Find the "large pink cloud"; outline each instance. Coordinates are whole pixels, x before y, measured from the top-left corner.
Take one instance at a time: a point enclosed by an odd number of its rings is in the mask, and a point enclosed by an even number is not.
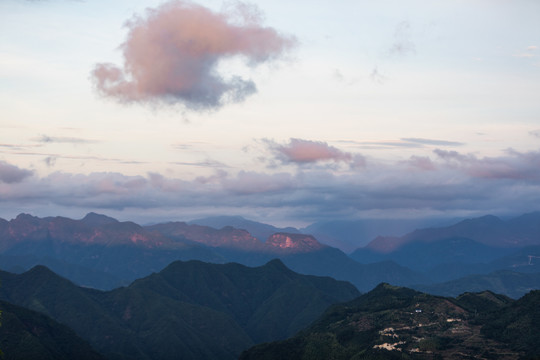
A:
[[[99,92],[122,102],[180,103],[192,110],[216,109],[228,102],[239,102],[256,91],[256,85],[252,80],[234,76],[226,78],[219,74],[217,67],[222,59],[240,56],[244,58],[247,65],[253,67],[281,56],[297,43],[294,38],[281,35],[275,29],[262,26],[257,9],[243,4],[233,6],[232,11],[217,13],[205,7],[186,1],[170,1],[154,9],[147,9],[145,16],[135,17],[126,24],[129,30],[126,42],[121,46],[124,58],[123,67],[105,63],[97,64],[92,73],[92,78]]]

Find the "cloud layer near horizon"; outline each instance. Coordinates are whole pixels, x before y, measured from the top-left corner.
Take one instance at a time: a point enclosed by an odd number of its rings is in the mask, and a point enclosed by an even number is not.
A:
[[[19,168],[19,167],[12,165],[4,161],[0,161],[0,183],[4,183],[9,184],[17,183],[22,181],[26,178],[32,176],[33,172],[29,170]]]
[[[97,64],[92,72],[92,78],[98,91],[102,94],[123,102],[182,104],[189,110],[203,110],[216,109],[227,103],[240,102],[257,90],[254,81],[235,75],[225,77],[217,71],[222,60],[238,56],[242,57],[247,65],[252,67],[277,59],[296,44],[296,39],[279,34],[275,29],[262,26],[260,17],[256,8],[240,3],[230,8],[228,12],[216,13],[205,7],[186,1],[170,1],[154,9],[148,9],[144,17],[135,17],[126,24],[129,31],[127,39],[122,46],[124,61],[123,67],[105,63]]]
[[[323,219],[373,217],[400,218],[414,214],[418,216],[444,215],[449,216],[520,213],[537,210],[540,202],[540,152],[522,153],[509,150],[504,156],[479,158],[473,155],[438,149],[434,150],[433,156],[412,156],[408,161],[382,162],[372,159],[361,168],[351,167],[343,171],[317,166],[318,159],[337,161],[354,159],[355,155],[346,153],[325,143],[298,139],[292,140],[280,150],[292,161],[303,162],[303,166],[292,172],[229,171],[219,170],[215,176],[190,180],[168,177],[159,173],[132,176],[116,173],[71,174],[58,171],[42,178],[32,171],[20,168],[5,162],[0,162],[0,196],[6,209],[16,212],[25,209],[46,209],[47,213],[40,215],[54,215],[67,210],[115,212],[142,218],[150,216],[183,219],[209,214],[233,214],[266,219],[271,223],[273,219],[311,222]],[[277,157],[282,153],[269,151]]]

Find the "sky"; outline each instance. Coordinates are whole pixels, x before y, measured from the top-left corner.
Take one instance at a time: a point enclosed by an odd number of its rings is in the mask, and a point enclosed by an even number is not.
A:
[[[191,219],[214,215],[237,215],[280,226],[304,226],[320,220],[448,218],[488,215],[508,216],[539,210],[540,196],[540,2],[535,0],[349,1],[236,1],[72,0],[0,0],[0,217],[8,220],[23,212],[39,216],[66,216],[81,219],[89,210],[140,223]]]

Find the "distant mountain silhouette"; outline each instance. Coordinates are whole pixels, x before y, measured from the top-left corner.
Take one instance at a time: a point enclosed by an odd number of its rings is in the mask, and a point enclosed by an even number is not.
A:
[[[472,275],[485,275],[500,270],[527,273],[540,273],[540,212],[535,212],[504,221],[494,216],[487,216],[462,221],[451,226],[417,230],[401,237],[378,237],[368,245],[351,253],[350,257],[363,264],[389,260],[423,274],[427,279],[424,284],[431,284],[435,287],[423,287],[427,291],[436,288],[435,284],[457,280],[466,287],[458,287],[461,291],[470,290],[481,290],[481,288],[460,279]],[[497,288],[487,287],[514,297],[523,295],[527,290],[501,286]],[[532,276],[528,286],[534,289],[540,288],[540,283],[534,281]],[[457,295],[457,292],[443,293]],[[473,287],[467,288],[466,283]]]
[[[290,336],[309,324],[331,304],[349,300],[360,294],[350,283],[336,281],[330,278],[301,275],[289,270],[277,259],[261,267],[251,268],[236,264],[210,264],[197,261],[174,262],[160,272],[136,281],[127,287],[105,292],[79,287],[41,265],[19,275],[1,272],[0,299],[41,312],[74,329],[77,334],[85,339],[97,350],[109,358],[152,359],[234,359],[246,348],[260,342],[275,340]]]
[[[407,243],[391,252],[386,252],[382,253],[367,247],[357,250],[349,255],[350,257],[362,263],[367,263],[387,260],[391,260],[408,267],[417,271],[425,271],[429,269],[442,264],[463,263],[487,263],[508,254],[508,249],[495,247],[486,245],[468,238],[458,237],[450,237],[431,242],[416,241]]]
[[[365,248],[382,253],[388,253],[394,251],[407,244],[414,242],[428,243],[451,238],[465,238],[470,239],[488,246],[514,248],[535,245],[540,245],[540,212],[533,212],[505,221],[491,215],[465,220],[451,226],[416,230],[402,237],[379,237],[370,242]]]
[[[470,275],[457,279],[438,284],[413,286],[415,289],[437,295],[448,296],[456,296],[468,291],[476,292],[485,290],[489,290],[500,294],[504,294],[512,298],[516,299],[533,290],[540,288],[540,273],[521,273],[508,270],[499,270],[488,274],[474,275]]]
[[[448,221],[424,219],[363,219],[361,220],[329,220],[316,222],[304,228],[300,229],[300,232],[312,235],[325,244],[338,248],[347,253],[351,253],[361,246],[365,246],[372,240],[378,236],[398,236],[410,232],[415,229],[447,223]]]

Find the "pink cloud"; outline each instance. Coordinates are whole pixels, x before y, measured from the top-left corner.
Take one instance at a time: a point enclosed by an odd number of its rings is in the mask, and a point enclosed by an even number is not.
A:
[[[268,141],[269,146],[277,155],[281,161],[288,163],[297,163],[301,164],[314,163],[324,161],[341,162],[348,163],[355,167],[361,167],[365,165],[365,159],[360,155],[354,155],[350,153],[342,151],[324,142],[291,138],[288,144],[280,145],[270,141]]]
[[[256,8],[240,4],[233,7],[232,12],[216,13],[205,7],[186,1],[170,1],[154,9],[148,9],[144,17],[135,17],[126,24],[129,31],[126,42],[121,45],[125,62],[122,68],[112,64],[98,63],[92,72],[92,77],[97,90],[103,95],[114,98],[122,102],[180,103],[193,110],[216,109],[228,102],[240,102],[256,91],[256,84],[251,80],[236,76],[226,79],[217,72],[217,66],[222,59],[238,56],[243,56],[248,66],[254,67],[265,62],[275,60],[296,44],[296,39],[281,35],[273,28],[263,27]]]

